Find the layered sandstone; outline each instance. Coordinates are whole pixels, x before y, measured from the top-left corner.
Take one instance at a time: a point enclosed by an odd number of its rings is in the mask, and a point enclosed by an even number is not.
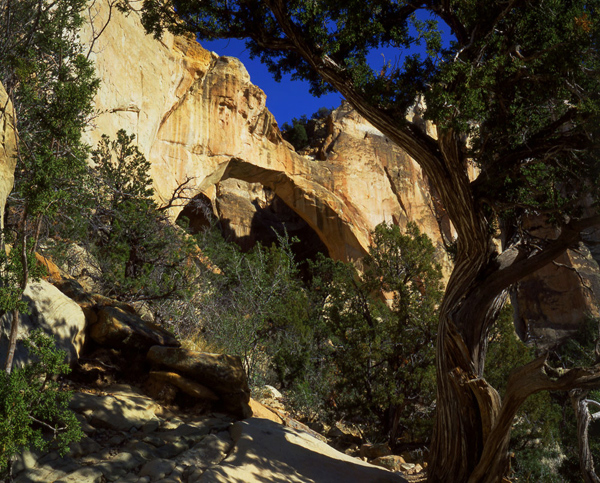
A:
[[[15,132],[15,123],[13,106],[4,88],[0,83],[0,228],[4,227],[4,215],[7,198],[13,187],[14,181],[14,173],[16,165],[17,145],[17,140]]]
[[[298,226],[305,223],[326,246],[330,256],[343,260],[356,259],[364,255],[370,241],[369,232],[382,221],[404,224],[411,219],[440,243],[439,230],[427,184],[416,164],[382,135],[347,108],[336,111],[326,149],[328,156],[323,160],[297,154],[282,138],[275,120],[266,108],[264,92],[252,84],[245,68],[237,59],[221,57],[205,50],[193,40],[166,34],[161,41],[145,35],[136,12],[126,16],[113,9],[110,22],[92,46],[91,56],[103,82],[96,100],[98,112],[95,129],[88,134],[92,144],[103,134],[112,135],[121,128],[136,135],[141,150],[149,160],[158,198],[165,202],[180,184],[191,178],[187,185],[189,197],[203,195],[238,237],[252,237],[252,221],[257,219],[256,211],[281,201],[296,214]],[[96,2],[93,6],[94,28],[86,27],[81,38],[89,45],[94,32],[101,31],[109,16],[107,2]],[[171,210],[175,218],[183,207]]]
[[[205,208],[220,219],[223,226],[243,244],[250,246],[273,226],[285,224],[289,231],[303,238],[310,232],[316,241],[310,245],[324,244],[331,257],[344,260],[361,258],[369,246],[371,229],[383,221],[404,225],[412,220],[435,241],[447,275],[451,266],[443,249],[443,241],[453,240],[452,228],[420,168],[410,157],[344,104],[327,121],[321,141],[304,155],[297,153],[283,140],[275,120],[266,108],[264,91],[252,84],[245,68],[237,59],[222,57],[205,50],[193,40],[166,34],[161,41],[146,36],[136,13],[126,16],[115,10],[109,14],[106,0],[93,3],[93,27],[87,26],[81,38],[92,47],[91,58],[95,61],[102,84],[96,102],[98,112],[95,129],[88,133],[90,142],[95,143],[103,133],[113,136],[120,127],[136,135],[141,150],[152,164],[151,172],[159,201],[166,202],[177,187],[187,181],[187,197],[205,201]],[[599,314],[593,287],[598,284],[598,263],[590,256],[570,251],[558,261],[520,282],[513,299],[518,311],[518,327],[522,336],[553,342],[557,335],[571,333],[586,316]],[[189,208],[184,212],[198,227],[207,222],[203,210]],[[175,218],[182,212],[185,202],[170,211]],[[98,38],[92,43],[93,34],[102,30],[110,15],[111,20]],[[421,123],[418,104],[412,115],[414,120]],[[434,135],[434,126],[423,126]]]

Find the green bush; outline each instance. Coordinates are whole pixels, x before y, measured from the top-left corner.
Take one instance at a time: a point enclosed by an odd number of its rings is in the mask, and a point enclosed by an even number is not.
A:
[[[271,382],[270,365],[272,359],[278,350],[277,340],[287,340],[290,333],[301,332],[307,318],[307,301],[291,247],[292,241],[285,236],[279,236],[279,246],[265,247],[259,244],[244,254],[236,244],[225,242],[217,228],[198,234],[198,243],[203,253],[211,260],[204,270],[198,305],[201,309],[201,323],[204,336],[209,343],[217,346],[228,353],[240,356],[251,384],[256,385]]]
[[[434,345],[437,323],[437,307],[441,298],[441,271],[434,258],[435,250],[429,238],[420,233],[415,224],[409,224],[404,234],[398,226],[380,224],[373,233],[373,243],[368,256],[364,259],[365,271],[359,274],[352,266],[322,258],[313,268],[315,275],[312,287],[322,293],[322,314],[330,343],[327,359],[336,367],[331,392],[337,418],[360,422],[374,438],[386,439],[396,449],[402,444],[425,443],[431,429],[433,405],[435,394]],[[391,294],[392,298],[386,302],[380,298],[385,294]]]
[[[32,447],[43,451],[55,443],[62,455],[66,452],[70,442],[79,441],[83,436],[78,422],[73,412],[68,409],[68,403],[72,395],[71,391],[66,391],[55,378],[69,372],[69,366],[64,363],[65,353],[56,349],[53,339],[38,329],[32,333],[24,342],[36,361],[21,368],[14,369],[10,375],[0,371],[0,477],[7,472],[12,458],[24,450]]]

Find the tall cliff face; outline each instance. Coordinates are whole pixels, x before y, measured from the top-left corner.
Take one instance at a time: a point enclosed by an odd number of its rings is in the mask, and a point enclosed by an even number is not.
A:
[[[324,161],[296,154],[282,138],[274,118],[265,107],[265,93],[251,83],[247,71],[237,59],[218,56],[203,49],[194,40],[166,35],[160,42],[145,35],[137,14],[124,15],[114,9],[110,13],[106,2],[100,0],[92,5],[93,24],[82,32],[82,41],[93,48],[91,55],[103,84],[95,101],[98,112],[95,129],[88,134],[93,145],[103,133],[113,136],[120,127],[136,135],[141,150],[149,160],[158,198],[165,202],[181,183],[190,178],[188,195],[205,197],[237,236],[250,238],[258,215],[256,209],[283,203],[296,214],[298,226],[310,227],[327,248],[331,257],[346,260],[363,257],[370,242],[369,233],[382,220],[402,224],[413,218],[434,240],[441,240],[427,185],[417,165],[406,155],[348,109],[337,111]],[[183,207],[171,210],[175,218]],[[101,35],[93,43],[94,34],[101,31]]]
[[[299,155],[283,140],[275,120],[265,106],[265,93],[251,83],[247,71],[237,59],[222,57],[205,50],[193,40],[169,35],[158,41],[146,35],[135,12],[126,16],[115,10],[109,11],[106,0],[92,3],[91,22],[82,33],[82,40],[90,46],[102,84],[96,102],[98,112],[95,129],[87,134],[92,145],[105,133],[113,136],[120,127],[136,135],[141,150],[151,163],[156,192],[160,201],[167,201],[175,189],[189,178],[187,196],[204,201],[229,233],[248,246],[271,231],[270,227],[285,224],[289,232],[307,240],[308,250],[326,250],[332,257],[344,260],[357,259],[365,254],[370,242],[369,232],[382,220],[403,225],[412,220],[435,241],[447,276],[451,267],[443,248],[443,240],[453,240],[452,228],[420,168],[411,158],[344,104],[328,119],[321,141],[306,155]],[[522,336],[538,339],[547,345],[575,329],[586,316],[599,314],[597,298],[587,287],[600,286],[598,263],[591,257],[568,251],[562,259],[522,281],[514,292],[513,301],[517,311],[518,328]],[[181,205],[170,210],[174,218],[183,212],[197,227],[206,222],[203,211]],[[418,105],[412,119],[419,121]],[[434,126],[425,126],[434,135]]]

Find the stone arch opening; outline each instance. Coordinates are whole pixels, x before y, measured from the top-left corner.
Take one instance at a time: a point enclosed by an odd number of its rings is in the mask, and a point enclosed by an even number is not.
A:
[[[278,236],[283,236],[287,233],[288,237],[299,239],[291,247],[297,261],[301,264],[306,260],[314,260],[319,252],[329,257],[329,250],[309,224],[293,210],[272,190],[257,183],[251,183],[230,179],[217,184],[215,199],[211,202],[207,195],[199,194],[181,212],[178,219],[187,218],[192,233],[196,233],[216,222],[226,240],[237,243],[245,251],[249,250],[259,243],[267,247],[273,243],[278,244]]]
[[[304,241],[297,246],[299,260],[309,258],[318,251],[328,254],[331,258],[347,261],[360,259],[365,255],[368,244],[368,229],[361,230],[351,223],[351,217],[345,214],[348,208],[343,201],[320,185],[302,177],[295,178],[281,171],[273,170],[254,165],[238,158],[231,158],[203,180],[199,188],[200,193],[216,192],[211,204],[213,214],[219,219],[224,234],[231,235],[234,231],[241,246],[247,249],[258,241],[267,244],[276,239],[273,229],[282,231],[285,225],[290,236],[296,236]],[[207,223],[206,215],[187,206],[180,215],[190,218],[190,225],[202,226]],[[241,229],[242,222],[235,214],[235,206],[253,205],[251,220],[246,220],[246,231]],[[257,192],[254,200],[237,196],[243,191]],[[241,187],[239,183],[248,183],[252,188]],[[196,200],[209,200],[208,196],[203,195]],[[232,207],[226,214],[225,205]],[[268,238],[260,240],[259,233]],[[191,216],[198,216],[197,220],[192,221]]]

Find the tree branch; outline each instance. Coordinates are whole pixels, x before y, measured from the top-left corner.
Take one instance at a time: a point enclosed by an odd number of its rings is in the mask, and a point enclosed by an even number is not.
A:
[[[587,229],[600,224],[600,214],[583,219],[572,221],[564,225],[558,238],[552,241],[535,255],[531,256],[519,246],[507,250],[498,256],[497,261],[499,269],[495,271],[487,278],[486,283],[481,285],[480,299],[492,298],[527,275],[545,266],[581,240],[581,233]]]
[[[503,403],[493,428],[485,442],[484,449],[479,463],[469,479],[469,483],[479,483],[495,481],[488,479],[487,475],[494,475],[505,474],[505,470],[508,463],[508,445],[510,437],[510,430],[515,416],[519,408],[528,397],[543,390],[554,391],[569,391],[575,388],[590,389],[600,387],[600,364],[587,368],[575,368],[568,370],[554,369],[547,364],[547,354],[513,371],[509,378]]]

